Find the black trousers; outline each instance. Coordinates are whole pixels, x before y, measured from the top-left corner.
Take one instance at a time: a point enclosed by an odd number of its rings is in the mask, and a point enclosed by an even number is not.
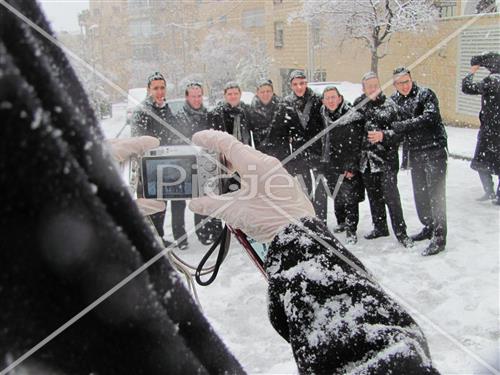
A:
[[[185,221],[184,219],[185,215],[186,201],[182,200],[178,201],[171,201],[171,208],[172,230],[174,240],[178,242],[178,244],[187,243],[187,237],[185,237],[186,233],[185,226]],[[178,240],[184,236],[184,240],[180,241]]]
[[[351,179],[344,178],[339,190],[334,200],[334,210],[336,218],[338,224],[346,224],[348,231],[356,232],[359,221],[359,202],[363,200],[364,195],[361,178],[359,174],[355,174],[355,176]],[[316,180],[315,199],[317,210],[317,217],[326,224],[327,218],[327,198],[333,194],[341,173],[329,172],[324,175],[326,186],[329,192],[326,191],[324,181],[318,181],[319,176],[315,176]]]
[[[492,175],[487,171],[478,171],[479,176],[484,190],[486,194],[490,194],[488,195],[494,194],[494,184]],[[496,194],[497,197],[500,197],[500,176],[498,179],[498,184]]]
[[[403,212],[401,204],[399,191],[397,185],[397,171],[387,171],[372,173],[368,170],[362,174],[363,182],[367,191],[374,228],[381,231],[387,231],[387,219],[385,206],[387,205],[394,233],[397,237],[406,233],[406,224],[403,216]]]
[[[436,150],[426,150],[417,152],[413,151],[410,152],[410,163],[414,196],[416,208],[419,219],[423,225],[433,232],[433,236],[445,241],[447,232],[446,201],[446,182],[447,160],[447,154],[445,149],[438,149]]]
[[[325,189],[320,189],[316,191],[316,194],[313,194],[313,181],[311,173],[311,167],[305,163],[297,163],[291,164],[286,166],[286,168],[291,175],[297,177],[299,182],[302,186],[305,193],[308,196],[312,203],[317,217],[321,220],[326,224],[326,219],[327,197]]]
[[[171,206],[172,233],[175,241],[177,241],[182,237],[186,235],[184,215],[185,215],[186,201],[169,201]],[[150,216],[153,223],[159,235],[163,238],[164,234],[164,225],[166,210],[165,211],[154,214]],[[184,238],[184,240],[180,241],[179,244],[187,242],[187,238]]]

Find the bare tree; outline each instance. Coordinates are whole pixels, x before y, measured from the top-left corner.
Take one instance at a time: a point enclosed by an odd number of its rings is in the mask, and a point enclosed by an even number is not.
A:
[[[204,80],[208,85],[210,89],[210,97],[213,99],[221,96],[223,85],[229,81],[234,80],[238,81],[244,89],[254,89],[256,82],[260,79],[268,75],[271,60],[266,51],[265,46],[262,42],[252,39],[248,34],[235,30],[225,30],[221,29],[209,33],[202,44],[199,53],[199,61],[203,61],[205,65]]]
[[[436,20],[439,13],[434,0],[308,0],[304,0],[303,8],[300,14],[296,14],[291,18],[302,18],[309,22],[320,21],[327,33],[329,33],[341,43],[349,39],[362,40],[370,50],[371,56],[371,70],[377,73],[379,60],[386,56],[388,43],[395,32],[408,31],[421,32]]]

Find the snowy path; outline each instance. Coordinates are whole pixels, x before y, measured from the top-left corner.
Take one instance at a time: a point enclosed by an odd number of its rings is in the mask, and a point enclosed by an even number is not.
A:
[[[419,256],[427,241],[410,250],[402,248],[393,236],[371,241],[363,240],[362,235],[371,229],[371,221],[367,200],[360,207],[359,243],[350,248],[364,263],[381,283],[397,296],[397,300],[414,308],[419,314],[412,313],[426,333],[435,364],[442,374],[500,374],[499,277],[499,232],[500,210],[488,202],[482,204],[474,200],[483,194],[477,173],[471,170],[468,162],[451,159],[449,163],[447,188],[448,220],[448,243],[446,252],[427,258]],[[250,374],[288,374],[297,372],[289,346],[271,327],[266,313],[266,282],[235,240],[216,280],[210,287],[197,287],[204,312],[215,328]],[[410,176],[408,172],[399,172],[399,185],[409,233],[418,232],[421,227],[414,208]],[[473,150],[470,141],[473,130],[448,128],[450,149]],[[103,129],[108,136],[114,136],[123,124],[124,114],[121,106],[116,106],[114,119],[103,120]],[[192,235],[189,249],[179,254],[193,263],[199,261],[206,250]],[[186,214],[187,229],[194,227],[193,216],[187,209]],[[333,212],[329,212],[329,228],[334,224]],[[333,204],[329,201],[329,210],[333,210]],[[339,238],[342,242],[345,238],[342,233]],[[167,237],[172,232],[167,228]]]

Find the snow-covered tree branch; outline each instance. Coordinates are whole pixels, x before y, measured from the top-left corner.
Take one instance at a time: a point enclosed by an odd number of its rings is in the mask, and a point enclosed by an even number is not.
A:
[[[262,78],[268,77],[271,60],[266,51],[265,45],[257,40],[254,40],[246,34],[242,32],[234,30],[222,30],[209,33],[202,45],[199,52],[199,61],[208,62],[205,66],[205,81],[208,85],[210,89],[210,95],[212,99],[222,96],[222,89],[225,83],[232,80],[238,81],[242,87],[251,90],[255,88],[256,82]]]
[[[437,19],[439,12],[433,0],[354,0],[350,1],[338,0],[303,0],[303,10],[292,18],[301,18],[308,22],[320,21],[325,31],[340,42],[349,39],[356,39],[364,41],[371,54],[371,69],[377,73],[378,67],[378,62],[385,54],[379,55],[379,48],[387,44],[394,33],[404,31],[420,32],[433,23]]]

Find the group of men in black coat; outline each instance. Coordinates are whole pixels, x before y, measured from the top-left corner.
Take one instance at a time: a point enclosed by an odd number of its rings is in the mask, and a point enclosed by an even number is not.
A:
[[[188,139],[197,131],[211,128],[228,132],[241,141],[278,158],[292,175],[297,177],[312,201],[318,217],[326,223],[328,192],[335,192],[334,207],[338,225],[334,228],[335,232],[346,232],[346,242],[351,245],[357,242],[357,228],[359,220],[359,202],[363,201],[366,189],[372,215],[373,229],[365,238],[373,239],[389,235],[386,211],[387,206],[394,234],[404,247],[413,247],[413,241],[432,239],[423,255],[432,255],[444,250],[446,242],[446,213],[445,182],[447,157],[445,133],[436,96],[430,89],[418,87],[412,80],[410,72],[403,67],[394,71],[395,93],[390,99],[383,94],[377,75],[369,71],[362,79],[363,94],[354,102],[354,106],[347,102],[336,87],[326,87],[321,98],[309,88],[304,71],[294,70],[289,78],[292,93],[280,100],[275,94],[271,80],[261,80],[251,106],[241,102],[241,87],[236,82],[229,82],[224,89],[224,100],[209,112],[203,105],[203,87],[197,83],[186,86],[186,104],[174,117],[165,101],[165,79],[157,72],[148,79],[148,97],[135,115],[135,134],[158,136],[164,145],[185,143],[176,131]],[[408,236],[397,184],[399,165],[398,147],[402,142],[405,146],[405,159],[409,161],[412,172],[415,202],[419,218],[423,225],[422,231],[413,237]],[[176,240],[185,234],[184,223],[185,202],[172,202],[172,228]],[[221,228],[219,220],[212,220],[196,231],[202,243],[211,243]],[[164,212],[152,218],[159,233],[163,235]],[[188,247],[185,240],[177,244],[182,248]],[[197,215],[195,220],[198,225],[202,218]]]
[[[210,111],[203,105],[203,88],[201,84],[196,82],[189,83],[185,89],[185,102],[182,108],[174,115],[165,100],[166,94],[166,81],[162,73],[156,72],[148,76],[147,85],[148,95],[134,113],[132,124],[132,136],[150,135],[159,139],[161,145],[177,145],[186,144],[193,134],[201,130],[212,129],[222,130],[230,133],[245,144],[250,144],[260,148],[269,131],[271,123],[279,103],[279,99],[274,93],[271,80],[263,80],[258,84],[256,96],[250,106],[241,101],[241,89],[236,82],[228,82],[224,88],[224,99],[215,108]],[[172,232],[179,248],[185,250],[188,246],[185,227],[184,216],[186,205],[185,200],[171,202]],[[220,220],[214,219],[205,220],[205,224],[200,226],[201,221],[206,218],[201,215],[195,214],[196,234],[201,243],[207,245],[213,242],[222,229]],[[164,229],[165,211],[150,216],[153,223],[160,237],[164,238]],[[167,246],[168,241],[164,240]]]
[[[346,242],[352,244],[357,242],[356,231],[359,219],[359,202],[364,199],[364,189],[367,191],[374,229],[364,237],[370,239],[389,235],[386,214],[387,205],[394,234],[400,243],[407,248],[413,246],[413,241],[432,239],[429,245],[421,255],[432,255],[444,250],[446,242],[446,209],[445,184],[447,152],[446,147],[446,135],[439,111],[438,101],[432,90],[417,86],[407,69],[399,68],[394,71],[394,85],[397,91],[390,99],[382,92],[377,75],[370,71],[362,77],[363,95],[356,99],[353,109],[344,99],[336,87],[326,87],[321,98],[308,89],[305,73],[295,70],[290,76],[291,94],[285,98],[274,118],[271,129],[265,142],[264,151],[279,158],[291,174],[297,176],[303,183],[313,202],[318,217],[326,222],[327,189],[336,194],[334,205],[338,226],[334,228],[335,233],[346,231]],[[397,175],[399,168],[398,148],[401,143],[405,143],[405,150],[409,150],[417,212],[424,227],[421,232],[411,237],[407,235],[397,184]],[[317,183],[315,175],[323,179],[323,183]]]

